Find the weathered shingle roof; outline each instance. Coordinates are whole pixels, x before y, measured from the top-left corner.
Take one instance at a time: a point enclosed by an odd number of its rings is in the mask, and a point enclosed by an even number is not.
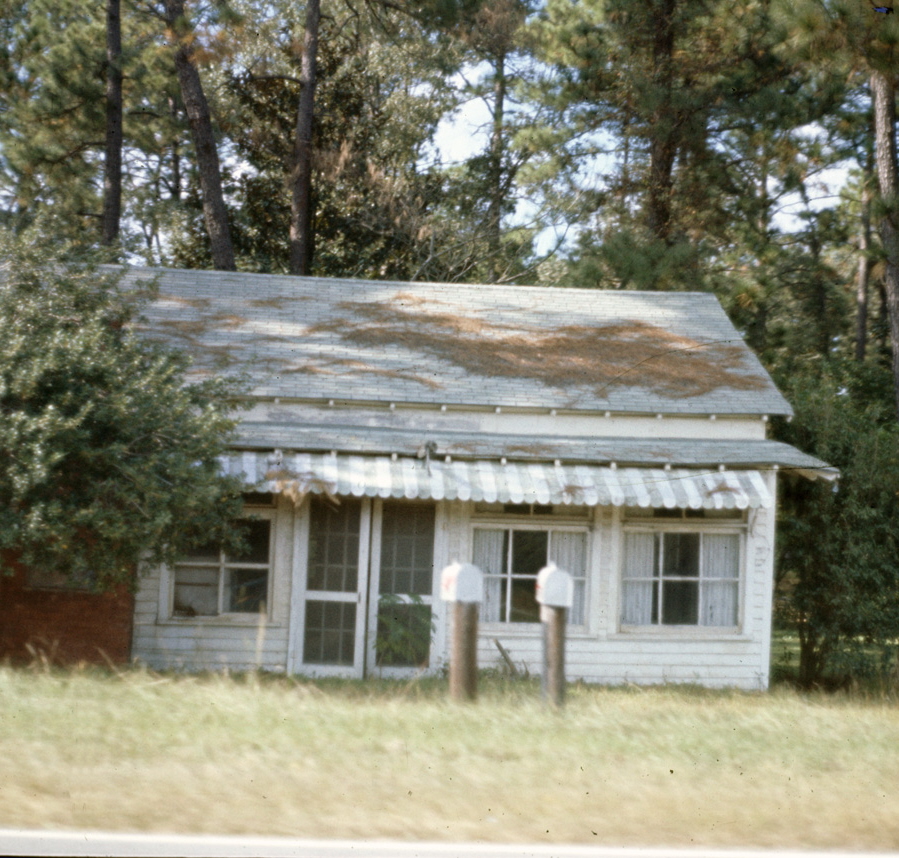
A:
[[[311,278],[204,271],[136,268],[129,271],[127,281],[156,278],[160,296],[145,311],[148,333],[188,348],[201,371],[225,368],[249,372],[255,396],[348,401],[410,403],[672,414],[791,414],[789,406],[712,295],[701,293],[649,293],[527,287],[402,283]]]

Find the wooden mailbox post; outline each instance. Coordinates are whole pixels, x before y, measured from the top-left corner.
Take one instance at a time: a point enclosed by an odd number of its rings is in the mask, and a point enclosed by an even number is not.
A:
[[[561,706],[564,700],[565,680],[565,651],[566,615],[573,603],[573,581],[570,574],[558,568],[553,562],[538,572],[536,591],[536,598],[540,606],[540,615],[543,628],[544,655],[541,685],[543,696],[556,706]]]
[[[471,564],[454,563],[444,568],[441,579],[441,595],[443,600],[454,603],[452,629],[452,640],[450,662],[450,696],[457,700],[474,700],[477,695],[477,639],[479,606],[483,599],[483,574],[479,568]]]

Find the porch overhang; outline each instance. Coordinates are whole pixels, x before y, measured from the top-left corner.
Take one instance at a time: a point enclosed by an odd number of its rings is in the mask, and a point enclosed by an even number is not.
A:
[[[484,502],[684,509],[752,509],[773,507],[774,500],[761,469],[632,467],[497,460],[464,460],[375,455],[367,456],[339,453],[304,453],[286,454],[251,451],[224,456],[223,467],[227,473],[242,477],[255,491],[306,493],[354,497],[422,499]]]

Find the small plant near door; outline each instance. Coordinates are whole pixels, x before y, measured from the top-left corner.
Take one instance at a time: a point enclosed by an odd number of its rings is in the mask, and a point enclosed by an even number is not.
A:
[[[429,662],[431,640],[436,627],[432,615],[430,605],[424,603],[419,595],[404,597],[393,594],[383,594],[379,597],[376,648],[377,667],[426,667]]]

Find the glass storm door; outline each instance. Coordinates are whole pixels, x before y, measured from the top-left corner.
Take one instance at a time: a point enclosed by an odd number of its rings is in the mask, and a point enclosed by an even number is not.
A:
[[[375,500],[372,525],[370,594],[368,610],[368,633],[367,672],[383,675],[408,675],[429,666],[431,657],[434,560],[435,508],[433,503],[417,503],[399,500]]]
[[[301,647],[304,672],[360,678],[364,672],[367,576],[371,515],[371,502],[341,497],[339,503],[317,497],[312,499],[310,509],[308,557]]]

